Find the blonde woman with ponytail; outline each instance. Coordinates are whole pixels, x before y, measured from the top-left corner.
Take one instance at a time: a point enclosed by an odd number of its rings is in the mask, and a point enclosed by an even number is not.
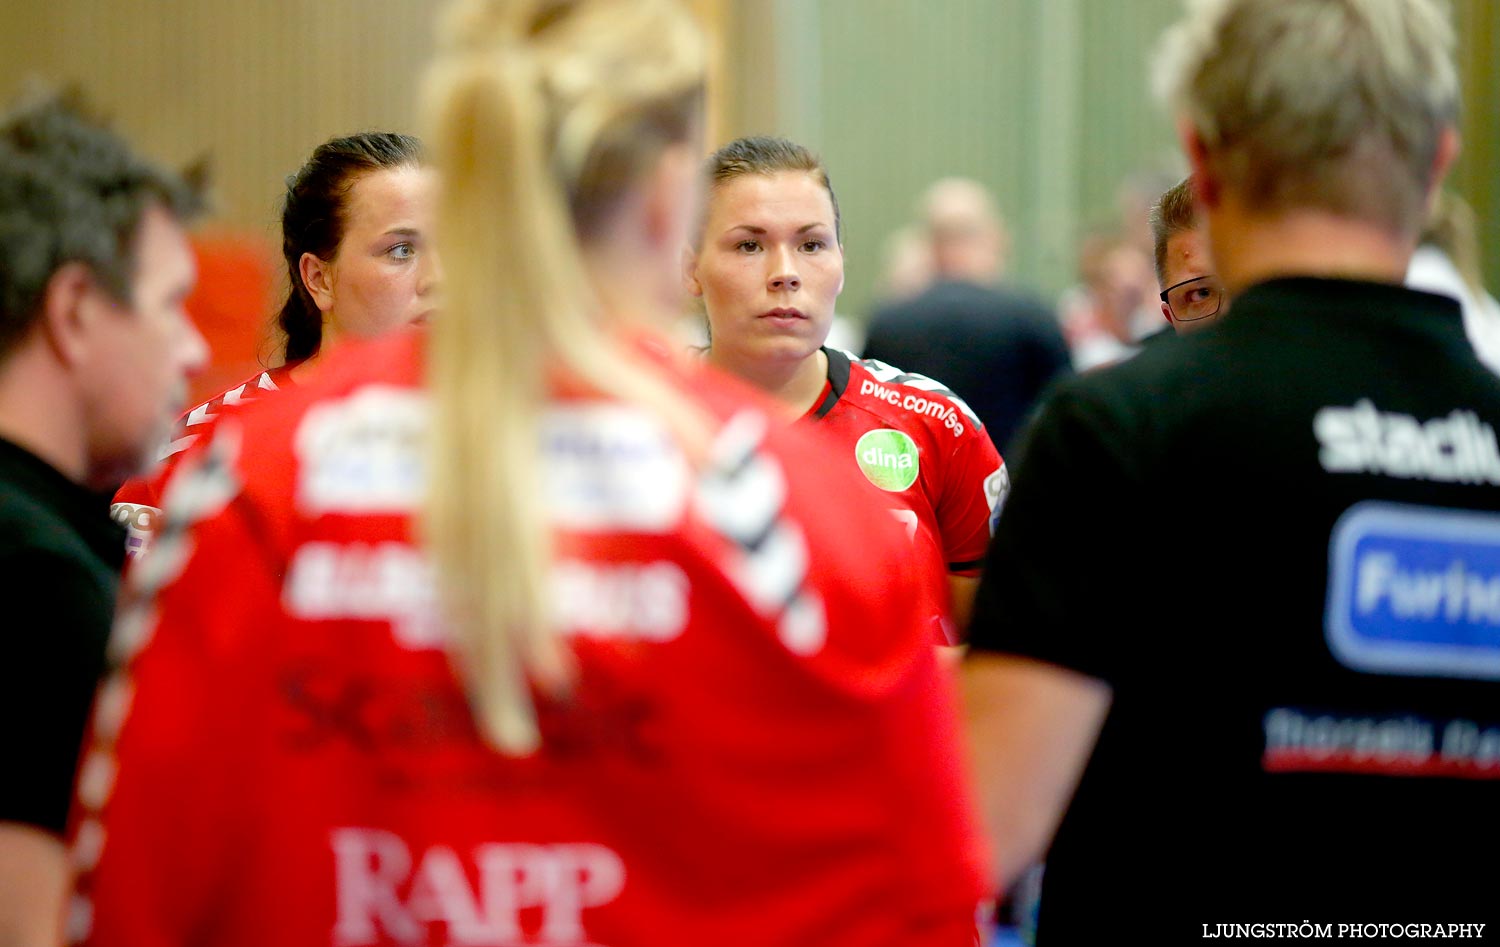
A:
[[[166,503],[176,510],[112,642],[122,670],[106,685],[78,793],[79,939],[98,944],[826,945],[970,944],[985,882],[948,681],[928,644],[924,586],[896,556],[887,518],[865,516],[865,489],[737,384],[681,363],[661,334],[679,305],[678,261],[694,220],[704,48],[692,22],[669,0],[466,1],[449,11],[427,87],[428,141],[442,181],[437,238],[445,259],[445,313],[426,333],[392,336],[330,362],[315,382],[243,413],[170,484]],[[229,561],[238,564],[233,586],[205,581]]]

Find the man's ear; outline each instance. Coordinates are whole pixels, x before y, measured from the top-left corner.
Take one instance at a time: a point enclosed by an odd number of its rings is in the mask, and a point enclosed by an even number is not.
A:
[[[690,246],[684,246],[681,253],[682,275],[684,289],[693,297],[700,299],[703,295],[703,288],[697,276],[697,255]]]
[[[1169,325],[1174,325],[1173,317],[1169,306],[1164,303],[1160,304],[1161,313]]]
[[[1190,166],[1194,200],[1200,211],[1218,207],[1221,187],[1209,161],[1206,146],[1198,132],[1185,117],[1177,121],[1177,132],[1182,148]]]
[[[332,309],[334,301],[332,286],[332,266],[311,252],[304,252],[299,261],[299,275],[314,303],[321,312],[327,313]]]
[[[1461,139],[1457,129],[1450,125],[1443,128],[1438,140],[1433,162],[1425,207],[1427,215],[1431,216],[1432,210],[1447,174],[1461,149]]]
[[[92,339],[92,330],[99,315],[97,305],[103,301],[93,273],[82,263],[70,262],[58,268],[48,281],[44,290],[38,328],[60,361],[71,367],[82,364],[88,357]]]

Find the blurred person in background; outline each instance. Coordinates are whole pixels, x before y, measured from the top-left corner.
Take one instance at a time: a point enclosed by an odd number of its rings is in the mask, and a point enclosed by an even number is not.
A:
[[[885,304],[874,313],[868,332],[864,356],[945,381],[964,396],[999,448],[1010,444],[1044,387],[1071,367],[1068,349],[1054,313],[1041,301],[1003,282],[1011,241],[990,192],[970,179],[948,178],[933,184],[922,198],[923,220],[932,260],[932,283],[912,298]]]
[[[350,339],[371,339],[398,327],[422,324],[434,313],[442,270],[430,245],[435,183],[417,137],[390,132],[366,132],[330,140],[319,146],[300,170],[288,180],[283,210],[283,254],[288,270],[289,294],[276,322],[285,339],[283,356],[294,377],[306,377],[318,357]]]
[[[1500,733],[1500,642],[1493,590],[1500,585],[1500,383],[1472,354],[1455,302],[1401,287],[1431,199],[1457,150],[1458,81],[1445,7],[1429,0],[1238,0],[1198,6],[1164,38],[1157,80],[1177,117],[1214,265],[1235,306],[1216,326],[1059,386],[1022,446],[1014,491],[999,522],[971,630],[966,692],[984,805],[1003,871],[1014,871],[1046,851],[1038,943],[1105,943],[1137,926],[1166,943],[1217,935],[1237,921],[1493,921],[1500,870],[1486,855],[1500,846],[1494,741]]]
[[[124,551],[124,532],[108,518],[108,493],[145,465],[186,398],[187,378],[206,361],[207,348],[182,308],[196,274],[183,223],[198,211],[199,197],[182,179],[146,162],[72,102],[50,98],[19,106],[0,118],[0,235],[7,250],[0,259],[0,579],[8,604],[4,625],[7,657],[0,665],[0,712],[7,732],[0,792],[0,945],[57,943],[70,870],[62,838],[79,751],[94,689],[105,665],[105,648]]]
[[[931,284],[933,277],[932,245],[923,226],[910,224],[897,229],[888,235],[883,248],[882,269],[877,285],[877,295],[882,304],[891,304],[905,301],[918,295]]]
[[[703,301],[712,332],[708,361],[778,399],[789,416],[809,422],[882,492],[879,503],[904,526],[921,563],[948,577],[944,596],[952,605],[931,616],[938,643],[953,643],[966,620],[989,535],[989,522],[1008,484],[1005,468],[982,423],[959,397],[939,381],[876,361],[856,359],[825,344],[836,300],[844,284],[840,215],[826,169],[811,151],[787,139],[756,137],[734,140],[710,157],[707,168],[708,196],[703,225],[685,265],[688,290]]]
[[[1080,245],[1079,269],[1084,283],[1065,292],[1059,306],[1061,322],[1070,347],[1074,367],[1080,372],[1105,366],[1127,359],[1139,351],[1141,339],[1159,326],[1155,284],[1150,256],[1131,239],[1117,231],[1101,231],[1086,235]]]
[[[390,132],[365,132],[331,139],[318,146],[303,167],[288,178],[282,213],[282,244],[289,290],[275,323],[283,340],[280,363],[192,408],[181,417],[156,466],[147,474],[126,483],[114,497],[111,515],[128,529],[128,551],[131,558],[141,555],[160,526],[162,490],[187,449],[208,439],[223,413],[304,380],[323,354],[351,339],[368,339],[402,326],[424,323],[435,308],[440,271],[431,245],[432,179],[418,138]]]
[[[424,332],[396,333],[331,356],[312,381],[225,418],[208,447],[185,460],[167,490],[168,527],[129,579],[138,593],[162,585],[154,603],[122,615],[114,642],[129,661],[105,689],[78,792],[79,936],[98,945],[435,944],[970,944],[985,873],[959,751],[953,691],[919,618],[931,607],[889,518],[866,516],[868,487],[827,459],[809,434],[774,422],[768,401],[678,355],[662,333],[682,304],[681,255],[695,221],[706,49],[691,19],[668,0],[467,1],[448,10],[425,93],[434,166],[442,181],[435,219],[446,272],[443,314]]]
[[[1162,332],[1177,334],[1194,331],[1211,324],[1228,311],[1228,300],[1209,258],[1207,241],[1199,220],[1192,192],[1191,177],[1187,177],[1166,191],[1152,208],[1149,220],[1153,239],[1155,271],[1160,289],[1161,313],[1170,326]],[[1142,340],[1146,343],[1159,335],[1151,335]]]
[[[1445,190],[1439,193],[1432,207],[1407,273],[1406,284],[1411,287],[1450,296],[1460,302],[1465,331],[1479,358],[1494,371],[1500,372],[1500,303],[1485,289],[1480,266],[1480,255],[1473,211],[1456,193]]]
[[[1154,238],[1150,217],[1162,194],[1171,188],[1182,175],[1159,168],[1147,167],[1138,169],[1124,176],[1116,187],[1115,200],[1116,212],[1121,233],[1144,253],[1152,253]]]

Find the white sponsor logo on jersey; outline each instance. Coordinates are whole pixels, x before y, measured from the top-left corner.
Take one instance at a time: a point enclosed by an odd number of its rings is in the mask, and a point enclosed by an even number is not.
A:
[[[295,443],[299,458],[298,503],[307,512],[404,513],[417,506],[425,480],[425,432],[429,405],[424,395],[411,389],[371,384],[343,398],[312,407],[299,425]]]
[[[557,406],[545,412],[542,422],[545,490],[555,525],[579,531],[628,531],[657,533],[669,531],[681,520],[689,493],[690,474],[685,458],[667,429],[660,422],[638,410],[610,403]]]
[[[434,569],[424,554],[402,542],[356,543],[306,542],[292,556],[283,590],[283,605],[293,617],[315,621],[388,621],[398,644],[414,649],[442,647],[446,639],[438,606]],[[623,638],[661,642],[678,637],[687,624],[689,581],[679,566],[667,561],[616,564],[563,560],[554,565],[550,578],[554,620],[559,633],[603,639]]]
[[[989,525],[990,533],[994,534],[1002,509],[1010,491],[1011,485],[1008,469],[1002,460],[1001,465],[983,481],[983,487],[987,503],[990,510]]]
[[[424,555],[409,545],[397,542],[339,544],[327,542],[306,542],[292,556],[283,588],[283,604],[291,616],[311,620],[347,620],[390,621],[394,638],[405,647],[416,649],[442,646],[444,636],[438,620],[433,569]]]
[[[131,529],[149,532],[155,528],[155,520],[160,514],[160,510],[155,507],[143,504],[113,503],[110,508],[110,515],[114,521]]]
[[[143,504],[113,503],[110,508],[111,519],[127,528],[127,555],[133,559],[139,557],[145,551],[156,528],[161,512],[159,508]]]
[[[551,578],[555,619],[562,633],[599,638],[624,638],[663,642],[678,637],[687,624],[689,579],[676,563],[663,561],[640,564],[601,564],[565,559],[555,565]]]
[[[337,902],[333,941],[341,947],[386,943],[444,943],[458,947],[545,945],[549,947],[584,947],[591,944],[585,925],[586,912],[614,901],[626,887],[626,868],[623,859],[608,847],[587,842],[552,844],[484,843],[464,851],[445,845],[432,845],[415,852],[400,835],[374,828],[338,828],[331,832]],[[444,934],[432,935],[428,925],[443,924]]]
[[[962,435],[965,429],[960,419],[959,408],[967,411],[967,407],[958,399],[939,394],[930,398],[915,392],[899,390],[910,385],[910,381],[902,383],[900,387],[888,387],[867,378],[861,381],[860,394],[872,396],[889,404],[916,414],[937,419],[957,437]],[[931,391],[930,387],[919,390]],[[922,376],[911,376],[918,379]]]
[[[1367,473],[1406,479],[1500,485],[1500,451],[1493,426],[1483,422],[1471,411],[1456,409],[1443,417],[1422,421],[1405,414],[1379,411],[1369,399],[1362,399],[1351,407],[1324,407],[1317,412],[1312,425],[1320,445],[1319,460],[1324,469],[1332,473]]]

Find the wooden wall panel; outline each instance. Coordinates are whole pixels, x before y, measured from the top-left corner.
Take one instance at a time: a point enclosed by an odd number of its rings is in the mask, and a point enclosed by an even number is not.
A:
[[[729,81],[727,44],[729,17],[729,0],[688,0],[686,4],[702,25],[709,50],[709,66],[705,126],[705,142],[714,142],[723,134]]]
[[[904,220],[922,186],[943,173],[971,174],[994,188],[1017,233],[1017,276],[1051,293],[1073,280],[1074,247],[1079,226],[1110,213],[1120,177],[1138,167],[1176,163],[1169,125],[1147,95],[1147,61],[1161,29],[1182,10],[1177,0],[685,0],[705,25],[715,57],[710,87],[709,143],[752,132],[789,133],[826,152],[849,222],[850,272],[844,307],[859,315],[868,304],[884,235]],[[281,181],[317,142],[333,134],[374,127],[414,130],[419,77],[431,50],[435,0],[0,0],[0,93],[10,95],[28,74],[81,84],[148,152],[179,164],[207,152],[213,161],[222,224],[273,237]],[[1500,88],[1493,63],[1500,61],[1500,5],[1488,0],[1455,0],[1466,94],[1465,149],[1453,181],[1481,215],[1487,275],[1500,282]]]
[[[220,223],[274,236],[283,177],[296,169],[316,144],[335,134],[371,128],[416,132],[420,79],[433,47],[434,16],[445,4],[429,0],[0,0],[0,93],[8,99],[28,76],[80,85],[147,153],[178,164],[208,153],[214,169]],[[724,0],[687,0],[707,29],[716,69],[721,71]],[[711,124],[718,132],[717,83],[711,89]]]
[[[214,349],[214,364],[198,378],[197,393],[204,397],[250,374],[275,351],[269,316],[286,289],[279,254],[279,211],[286,175],[296,170],[318,143],[334,135],[373,128],[419,133],[418,101],[423,73],[433,50],[435,18],[447,4],[438,0],[0,0],[0,95],[8,100],[28,77],[78,86],[146,153],[178,166],[206,155],[211,164],[215,209],[204,229],[247,237],[257,250],[238,258],[253,274],[235,285],[209,274],[223,273],[222,260],[203,258],[205,277],[194,310]],[[726,0],[685,0],[704,25],[710,46],[709,130],[715,136],[721,126]]]
[[[430,52],[434,4],[423,0],[237,0],[231,4],[201,0],[6,0],[6,24],[26,23],[19,51],[0,65],[0,88],[11,92],[26,75],[80,85],[146,152],[178,164],[207,154],[213,169],[219,223],[274,234],[281,182],[318,142],[332,135],[365,128],[413,129],[418,76]]]

